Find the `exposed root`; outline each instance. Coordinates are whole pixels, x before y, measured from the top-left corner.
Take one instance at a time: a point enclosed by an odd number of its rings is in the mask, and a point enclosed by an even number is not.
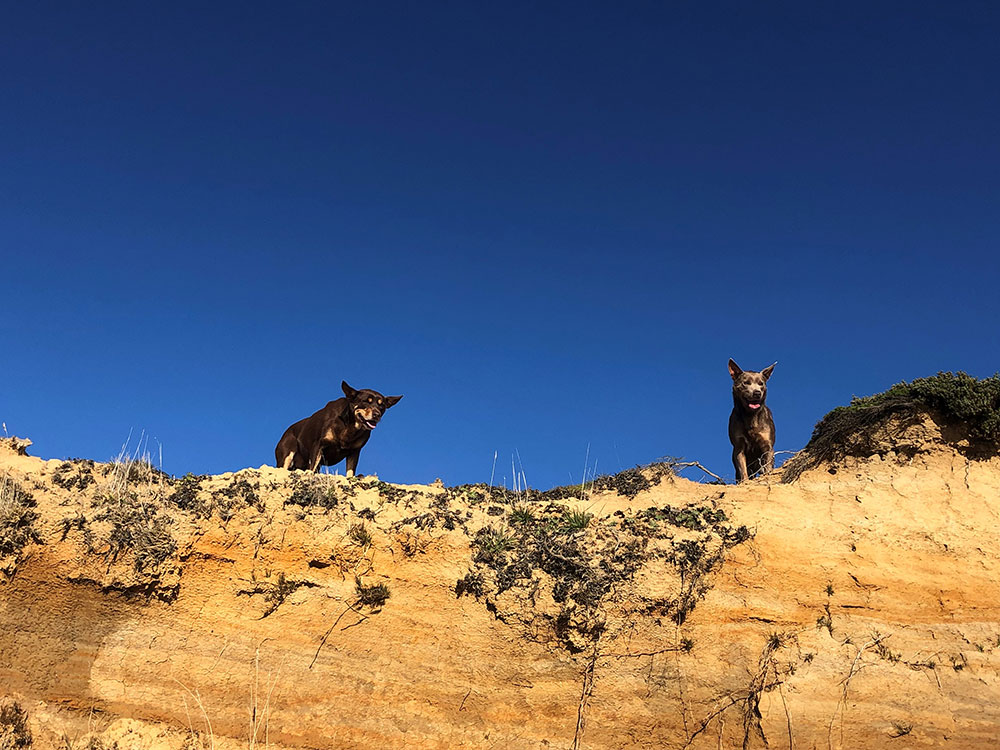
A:
[[[344,609],[324,634],[321,639],[313,658],[308,668],[312,669],[317,659],[322,648],[325,644],[329,636],[346,613],[350,610],[362,618],[348,627],[359,624],[369,617],[356,609],[352,603],[348,603]]]
[[[762,715],[759,708],[761,695],[780,687],[785,682],[773,654],[785,645],[788,639],[795,636],[776,634],[772,634],[767,640],[759,658],[757,672],[753,675],[746,691],[726,697],[726,702],[703,719],[696,730],[689,736],[683,748],[689,748],[696,738],[706,730],[714,720],[720,719],[720,725],[726,712],[736,706],[742,706],[742,717],[743,729],[742,750],[750,750],[754,740],[759,740],[765,748],[769,746],[761,724]],[[792,746],[791,720],[786,704],[785,708],[789,738],[789,746]]]
[[[594,674],[596,663],[599,657],[598,644],[595,642],[593,653],[584,670],[582,690],[578,708],[578,712],[572,750],[580,750],[585,727],[585,718],[586,708],[593,690],[594,682]]]

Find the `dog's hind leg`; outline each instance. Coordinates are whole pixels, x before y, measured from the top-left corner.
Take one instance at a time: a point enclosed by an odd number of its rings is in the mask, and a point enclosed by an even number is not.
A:
[[[318,472],[323,456],[322,450],[317,449],[316,455],[314,459],[311,463],[311,471]]]
[[[282,437],[275,449],[275,465],[280,468],[291,469],[293,464],[296,446],[296,440],[287,432]]]

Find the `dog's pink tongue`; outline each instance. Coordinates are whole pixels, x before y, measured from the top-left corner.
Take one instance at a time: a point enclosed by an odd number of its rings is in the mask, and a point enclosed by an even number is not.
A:
[[[761,407],[759,403],[749,403],[748,405],[751,409],[755,410]]]

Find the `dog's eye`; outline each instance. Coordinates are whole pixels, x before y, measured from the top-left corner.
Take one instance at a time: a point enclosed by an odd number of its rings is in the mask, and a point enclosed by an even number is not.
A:
[[[372,403],[373,401],[373,399],[370,395],[367,400],[368,400],[369,403]]]
[[[379,399],[377,403],[381,406],[383,403],[382,399]]]

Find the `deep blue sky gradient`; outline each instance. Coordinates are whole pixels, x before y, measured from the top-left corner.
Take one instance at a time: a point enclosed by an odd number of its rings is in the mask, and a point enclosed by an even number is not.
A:
[[[497,452],[496,483],[509,482],[515,452],[532,487],[578,482],[584,469],[612,472],[665,455],[686,456],[732,477],[725,423],[731,406],[727,357],[756,370],[778,359],[768,399],[777,419],[779,449],[798,449],[828,409],[902,380],[959,368],[982,377],[998,369],[1000,181],[1000,7],[992,3],[497,3],[13,4],[0,23],[0,357],[0,415],[10,433],[33,438],[36,456],[110,458],[130,433],[145,432],[169,473],[216,473],[273,461],[273,446],[286,426],[340,395],[340,380],[403,396],[363,451],[360,470],[393,481],[487,482]]]

